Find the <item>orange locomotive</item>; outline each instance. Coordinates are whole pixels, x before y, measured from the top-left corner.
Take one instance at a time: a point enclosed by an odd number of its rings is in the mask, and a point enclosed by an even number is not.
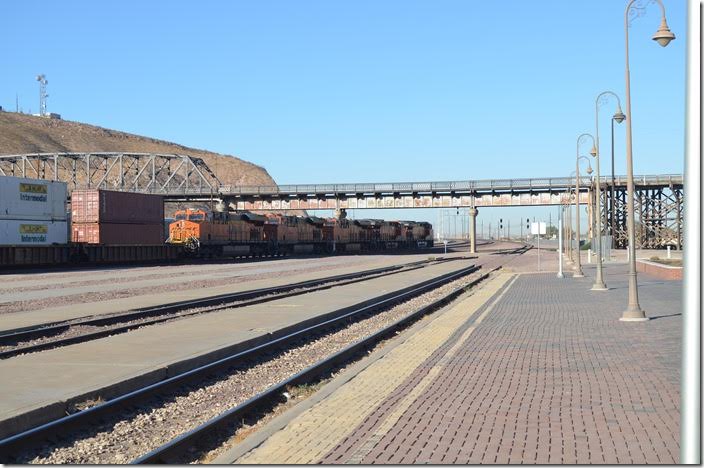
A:
[[[345,219],[289,216],[280,214],[259,215],[247,212],[208,212],[197,209],[186,209],[175,212],[175,220],[169,226],[169,243],[184,245],[188,252],[202,256],[224,256],[277,255],[291,253],[324,253],[370,251],[404,248],[432,247],[432,226],[428,223],[402,222],[389,222],[381,220],[352,220]]]
[[[196,252],[205,256],[221,256],[259,254],[266,253],[267,249],[264,226],[266,221],[265,217],[250,213],[207,212],[199,209],[176,210],[175,221],[169,225],[169,236],[168,243],[184,245],[189,252]]]

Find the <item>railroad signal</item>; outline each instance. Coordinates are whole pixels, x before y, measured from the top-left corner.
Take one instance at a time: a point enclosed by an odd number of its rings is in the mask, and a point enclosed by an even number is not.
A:
[[[529,229],[530,229],[530,220],[528,217],[526,220],[526,228]]]

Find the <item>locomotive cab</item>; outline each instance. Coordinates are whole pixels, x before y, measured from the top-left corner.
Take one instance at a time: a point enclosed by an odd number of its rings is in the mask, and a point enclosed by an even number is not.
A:
[[[179,244],[188,244],[200,238],[200,224],[207,220],[207,213],[201,209],[190,209],[183,210],[176,210],[174,217],[174,221],[169,226],[169,234],[168,243]]]

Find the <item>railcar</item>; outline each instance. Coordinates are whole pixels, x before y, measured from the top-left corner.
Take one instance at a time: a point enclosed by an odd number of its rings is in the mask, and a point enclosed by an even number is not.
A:
[[[265,238],[268,242],[270,253],[278,254],[283,253],[307,253],[320,252],[324,250],[324,244],[322,238],[322,231],[318,221],[314,221],[310,218],[277,214],[266,214],[267,221],[264,225]]]
[[[372,219],[351,220],[334,218],[304,217],[273,214],[260,215],[248,212],[208,212],[198,209],[178,210],[169,228],[168,243],[182,245],[191,255],[206,256],[278,255],[294,253],[327,253],[373,251],[415,248],[432,246],[432,226],[428,223],[403,222]]]
[[[367,234],[360,225],[347,219],[327,218],[322,226],[323,238],[329,252],[358,252],[362,250],[362,244],[366,245],[366,238]]]
[[[174,217],[175,221],[170,224],[168,243],[184,245],[187,252],[204,256],[229,256],[256,255],[268,253],[269,249],[269,240],[265,234],[266,218],[252,213],[208,212],[198,209],[177,210]]]
[[[433,247],[433,236],[432,225],[426,222],[406,221],[401,222],[405,226],[404,239],[407,248],[414,248]]]

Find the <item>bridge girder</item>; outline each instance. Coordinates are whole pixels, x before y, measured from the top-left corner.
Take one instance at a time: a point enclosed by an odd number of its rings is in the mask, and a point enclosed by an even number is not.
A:
[[[120,152],[95,152],[93,153],[44,153],[0,156],[0,175],[67,181],[70,190],[91,188],[164,194],[177,193],[217,193],[221,183],[203,160],[188,155]]]

